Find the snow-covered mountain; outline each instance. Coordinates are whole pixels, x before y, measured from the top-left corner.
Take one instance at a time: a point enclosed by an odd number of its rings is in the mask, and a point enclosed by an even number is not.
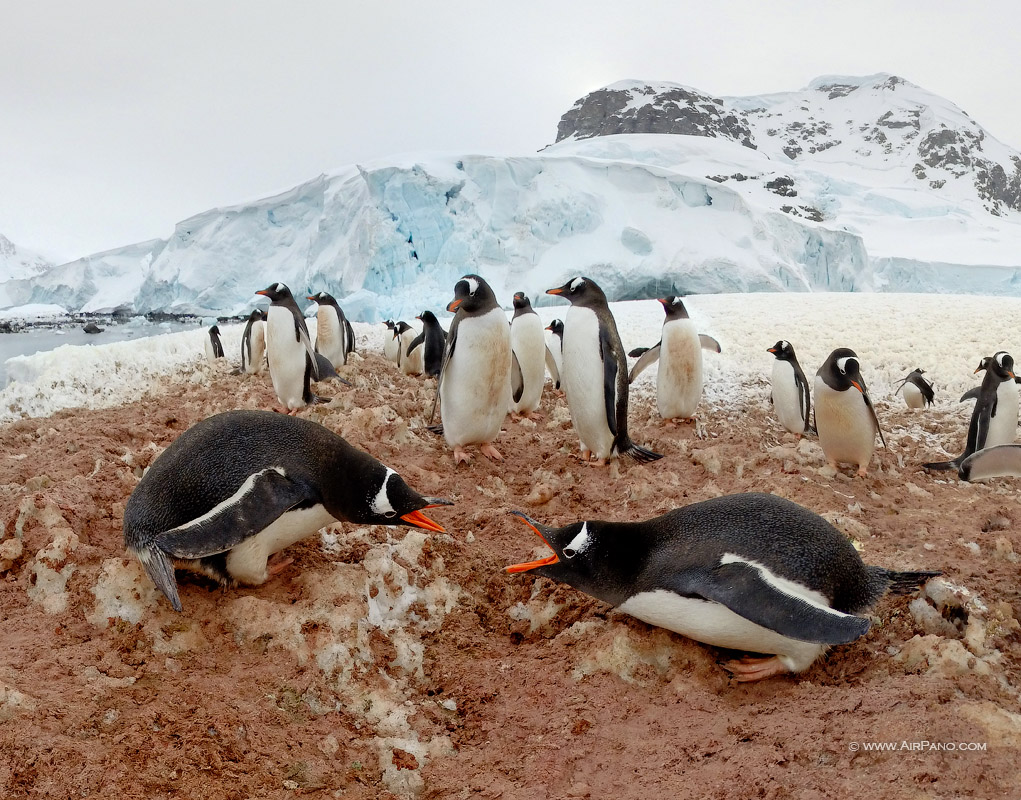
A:
[[[38,254],[16,245],[0,233],[0,284],[11,280],[30,279],[38,276],[54,265],[42,256]]]
[[[58,301],[75,310],[103,311],[120,306],[146,311],[230,315],[247,313],[256,290],[280,279],[298,292],[329,290],[358,321],[409,315],[445,305],[459,276],[478,271],[507,299],[519,289],[534,297],[580,272],[598,281],[613,300],[683,293],[766,291],[921,291],[1021,295],[1021,155],[992,137],[952,103],[894,76],[825,77],[799,92],[740,98],[714,98],[682,86],[625,81],[586,95],[562,117],[556,143],[537,154],[507,157],[425,154],[352,166],[317,178],[280,195],[200,214],[177,225],[173,237],[98,254],[47,271],[43,276],[0,284],[0,306]]]

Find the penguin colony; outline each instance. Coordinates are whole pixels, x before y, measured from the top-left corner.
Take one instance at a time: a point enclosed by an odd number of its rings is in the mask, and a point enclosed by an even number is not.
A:
[[[213,416],[189,429],[158,458],[131,495],[124,516],[124,542],[175,610],[183,610],[174,568],[192,569],[228,585],[259,585],[289,566],[277,553],[333,522],[413,526],[432,531],[445,530],[422,512],[451,502],[420,495],[395,472],[317,423],[289,416],[314,403],[330,401],[313,394],[310,383],[332,377],[355,350],[353,328],[333,297],[324,292],[304,296],[318,304],[315,344],[290,289],[279,282],[256,293],[271,300],[268,312],[253,310],[242,338],[242,371],[257,375],[266,365],[284,414],[239,410]],[[864,564],[845,536],[814,512],[771,494],[748,493],[718,497],[639,522],[583,520],[556,528],[513,510],[553,551],[545,558],[506,567],[511,574],[531,573],[564,582],[636,618],[712,645],[756,654],[723,665],[740,683],[805,670],[831,646],[855,641],[869,630],[867,614],[887,591],[912,592],[938,571],[894,571]],[[718,341],[696,331],[681,297],[660,298],[666,315],[659,344],[630,351],[637,360],[630,370],[607,299],[597,284],[581,275],[545,293],[569,300],[566,317],[544,328],[525,293],[515,293],[510,320],[489,284],[478,274],[460,278],[445,310],[455,313],[446,331],[433,312],[425,309],[413,323],[388,320],[383,352],[403,373],[437,379],[433,414],[457,465],[471,460],[471,445],[494,462],[504,458],[494,444],[506,419],[536,418],[547,372],[554,390],[563,389],[582,460],[604,465],[622,455],[644,464],[662,456],[632,441],[628,432],[628,387],[643,370],[658,362],[656,394],[659,415],[668,422],[692,422],[703,391],[702,350],[721,353]],[[887,444],[855,350],[838,346],[818,369],[811,387],[790,341],[780,340],[766,351],[774,356],[769,399],[780,425],[797,439],[814,435],[833,470],[849,464],[864,479],[877,442]],[[929,470],[956,469],[963,480],[1021,475],[1021,445],[1015,445],[1019,403],[1012,356],[1002,350],[980,361],[983,383],[960,399],[976,401],[963,451],[954,459],[920,465]],[[934,404],[935,388],[916,367],[896,387],[908,408],[922,410]],[[223,356],[215,325],[205,344],[209,360]]]

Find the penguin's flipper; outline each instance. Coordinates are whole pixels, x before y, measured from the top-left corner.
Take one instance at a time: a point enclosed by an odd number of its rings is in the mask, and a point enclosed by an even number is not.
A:
[[[653,347],[645,350],[641,355],[630,371],[628,379],[629,384],[634,382],[638,375],[648,367],[659,359],[661,342]]]
[[[213,340],[213,350],[215,358],[224,358],[224,352],[221,340],[218,337]]]
[[[887,448],[884,435],[880,426],[874,406],[868,394],[867,388],[862,381],[862,394],[866,405],[870,413],[884,448]]]
[[[236,492],[199,517],[175,528],[158,533],[153,540],[155,547],[170,556],[183,559],[198,559],[228,551],[264,529],[288,510],[311,499],[307,488],[286,477],[279,468],[270,467],[250,475]]]
[[[319,376],[316,380],[324,380],[334,378],[341,379],[330,359],[318,352],[315,352],[314,356],[316,363],[317,371]]]
[[[175,611],[182,612],[183,608],[178,592],[174,567],[170,558],[164,551],[157,547],[147,547],[137,550],[136,554],[146,573],[155,585],[164,595],[168,599]]]
[[[934,405],[934,388],[932,384],[919,376],[917,380],[918,387],[922,394],[926,405]]]
[[[511,377],[512,399],[516,403],[520,400],[523,394],[524,385],[523,376],[519,361],[516,354],[512,351]]]
[[[457,335],[458,320],[455,316],[454,322],[452,322],[450,330],[446,337],[444,351],[439,374],[437,377],[437,383],[436,392],[429,419],[430,424],[434,418],[439,403],[440,391],[447,365],[455,350]]]
[[[959,402],[965,402],[969,400],[977,400],[980,394],[981,386],[977,386],[965,392],[960,398]]]
[[[295,331],[296,341],[301,342],[305,348],[306,352],[312,363],[312,379],[316,381],[320,380],[319,373],[319,366],[316,357],[317,354],[311,342],[309,334],[303,318],[299,314],[295,314],[294,318],[295,322]]]
[[[959,468],[959,476],[961,480],[970,481],[996,477],[1021,477],[1021,445],[1010,444],[996,446],[978,451],[969,456],[962,461]]]
[[[676,577],[673,589],[684,595],[701,597],[721,604],[745,619],[789,638],[807,642],[835,645],[853,642],[866,633],[870,626],[869,619],[844,613],[792,593],[781,586],[776,575],[755,564],[730,555],[730,560],[711,569],[685,573]]]
[[[795,377],[795,384],[799,397],[799,404],[800,414],[805,423],[805,429],[808,430],[811,426],[809,421],[810,399],[810,389],[806,378],[799,365],[794,369]]]
[[[643,347],[637,347],[628,352],[628,356],[634,358],[638,358],[648,351],[651,348]]]
[[[353,328],[351,322],[345,316],[344,323],[347,334],[346,355],[355,352],[355,338]]]
[[[698,334],[701,348],[718,354],[722,352],[719,342],[714,338],[705,334]]]
[[[608,327],[604,325],[599,325],[599,349],[603,367],[603,391],[607,424],[611,434],[615,439],[619,428],[626,429],[626,418],[618,425],[617,381],[618,367],[617,359],[610,336]]]
[[[559,390],[561,378],[552,352],[547,345],[545,349],[545,365],[554,383],[555,388]]]
[[[424,344],[425,338],[425,334],[423,330],[416,338],[412,340],[407,349],[407,355],[410,356],[413,350],[420,345]]]

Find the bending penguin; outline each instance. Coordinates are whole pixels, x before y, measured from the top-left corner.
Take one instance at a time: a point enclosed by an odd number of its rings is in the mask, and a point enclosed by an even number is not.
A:
[[[710,645],[765,655],[739,659],[723,664],[740,682],[748,682],[806,669],[832,645],[851,643],[869,631],[870,619],[858,615],[867,612],[888,590],[911,591],[939,572],[898,572],[864,564],[847,537],[816,514],[792,502],[768,493],[732,494],[682,507],[646,521],[620,523],[588,520],[553,529],[515,511],[553,550],[553,555],[506,568],[511,573],[529,572],[568,584],[636,618]]]
[[[512,415],[522,415],[536,419],[545,380],[546,362],[546,346],[543,325],[538,315],[532,308],[528,297],[522,292],[516,292],[513,297],[514,313],[511,322],[512,370],[512,400],[510,408]]]
[[[985,363],[985,373],[970,420],[965,449],[960,455],[949,461],[924,463],[922,467],[932,470],[959,470],[965,460],[974,453],[992,447],[1013,443],[1017,434],[1019,403],[1018,390],[1013,369],[1014,365],[1012,357],[1006,351],[1000,351],[987,361],[983,359],[976,371],[980,371]]]
[[[662,458],[659,454],[633,443],[627,431],[628,381],[625,355],[615,323],[604,293],[596,283],[586,277],[576,277],[560,287],[550,289],[545,293],[565,297],[571,304],[566,316],[563,339],[563,366],[562,379],[574,428],[581,442],[583,460],[593,455],[597,461],[604,464],[622,454],[640,462],[647,462]]]
[[[443,433],[448,445],[453,448],[455,464],[470,461],[465,445],[479,444],[481,452],[488,458],[498,461],[503,457],[492,443],[497,438],[510,405],[511,337],[507,319],[488,283],[478,275],[470,274],[456,282],[453,298],[446,309],[455,313],[447,337],[442,369],[438,381],[437,396],[440,406]]]
[[[432,311],[426,310],[415,318],[422,322],[423,330],[409,345],[408,350],[409,355],[420,346],[423,348],[423,356],[424,372],[427,376],[436,377],[440,373],[447,335]]]
[[[250,374],[260,373],[265,368],[266,346],[266,326],[267,312],[256,309],[251,312],[241,339],[241,368],[243,372]]]
[[[309,300],[314,300],[318,305],[317,314],[315,350],[325,356],[335,367],[345,365],[348,354],[354,351],[353,336],[353,329],[336,300],[331,294],[321,291],[316,294],[305,296]]]
[[[224,352],[220,336],[218,325],[214,324],[208,328],[207,335],[204,344],[204,350],[207,361],[211,364],[215,363],[216,359],[224,358]]]
[[[894,393],[901,392],[908,408],[920,409],[934,404],[934,389],[931,383],[921,376],[926,372],[921,368],[916,368],[901,380]]]
[[[692,420],[703,391],[703,373],[702,350],[707,349],[718,353],[722,352],[719,343],[711,337],[698,333],[688,314],[681,297],[669,296],[658,300],[663,306],[666,314],[660,342],[652,348],[632,350],[630,355],[639,357],[627,379],[631,384],[643,370],[658,360],[659,364],[657,379],[657,405],[661,417],[668,420],[679,419]]]
[[[787,340],[780,340],[766,351],[775,356],[771,376],[771,403],[783,427],[800,439],[802,435],[813,431],[810,421],[811,405],[809,386],[805,375],[797,359],[793,346]]]
[[[848,348],[838,348],[833,351],[817,372],[815,383],[815,419],[820,445],[829,464],[836,470],[839,462],[856,465],[858,477],[865,477],[875,446],[875,438],[878,433],[885,449],[886,444],[875,410],[860,371],[860,366],[856,352]]]
[[[246,410],[217,414],[188,429],[157,458],[131,494],[124,511],[124,540],[127,550],[137,556],[150,578],[178,612],[182,610],[174,569],[175,564],[210,576],[222,583],[258,585],[283,569],[290,561],[267,562],[271,555],[337,521],[366,525],[408,525],[440,533],[444,529],[421,511],[450,502],[420,495],[390,469],[318,423],[271,412]]]

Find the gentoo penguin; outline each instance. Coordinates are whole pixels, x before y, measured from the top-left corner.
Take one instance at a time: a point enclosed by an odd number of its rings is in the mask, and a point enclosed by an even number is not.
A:
[[[986,448],[1013,443],[1017,434],[1019,403],[1018,390],[1013,369],[1014,365],[1012,357],[1006,351],[998,351],[986,364],[985,373],[971,418],[965,448],[959,456],[949,461],[924,463],[923,468],[938,470],[959,470],[963,462],[971,455]]]
[[[562,320],[555,319],[544,329],[550,333],[546,338],[546,368],[554,384],[555,389],[560,389],[563,364],[563,338],[564,326]]]
[[[266,338],[265,333],[267,312],[257,309],[251,312],[242,336],[241,345],[241,361],[242,371],[252,375],[260,372],[265,368]]]
[[[478,275],[468,274],[457,282],[454,288],[454,298],[447,306],[447,311],[456,312],[448,331],[442,367],[437,390],[444,436],[454,452],[455,464],[471,460],[464,445],[479,444],[482,454],[493,460],[502,460],[502,456],[492,443],[499,434],[510,405],[511,338],[508,321],[488,283]]]
[[[637,618],[707,644],[766,656],[732,661],[724,665],[742,683],[806,669],[831,645],[851,643],[869,631],[870,619],[861,616],[889,590],[910,591],[939,572],[896,572],[864,564],[848,538],[818,515],[794,503],[771,494],[747,493],[723,496],[679,508],[647,521],[622,523],[586,520],[558,528],[547,527],[516,511],[555,552],[547,557],[506,568],[510,573],[532,572],[570,585]]]
[[[220,413],[191,427],[158,456],[132,493],[125,507],[123,527],[125,546],[138,557],[148,575],[177,611],[182,610],[174,573],[174,562],[228,584],[258,585],[291,562],[267,564],[269,556],[335,522],[345,521],[363,525],[408,525],[442,533],[443,528],[422,513],[422,509],[451,503],[419,495],[392,470],[318,423],[271,412],[242,410]]]
[[[973,453],[963,460],[959,468],[959,476],[962,481],[973,481],[996,477],[1021,477],[1021,445],[1013,444],[1003,444],[985,448]]]
[[[383,354],[386,359],[396,364],[398,362],[400,351],[400,346],[396,324],[393,320],[386,320],[383,324],[387,325],[387,330],[384,334]]]
[[[900,381],[899,386],[893,393],[902,392],[907,407],[913,409],[926,408],[934,403],[934,390],[932,384],[922,377],[926,370],[917,368]]]
[[[336,300],[331,294],[321,291],[313,295],[307,295],[307,300],[313,300],[318,304],[317,315],[315,350],[328,358],[335,367],[346,364],[348,355],[353,349],[350,324]]]
[[[632,383],[642,371],[654,362],[659,361],[657,380],[657,405],[661,418],[691,420],[701,398],[703,389],[703,378],[702,349],[710,349],[721,353],[719,343],[711,337],[698,334],[693,321],[689,317],[682,298],[674,296],[658,299],[664,307],[666,317],[663,325],[661,341],[655,346],[646,350],[632,351],[632,355],[638,353],[640,357],[629,374],[628,383]]]
[[[224,353],[220,337],[220,332],[217,324],[208,327],[207,336],[204,343],[204,348],[206,359],[210,364],[215,363],[215,360],[224,357]]]
[[[410,344],[408,350],[410,354],[419,347],[423,348],[424,373],[428,376],[435,377],[439,375],[442,365],[443,353],[446,340],[446,333],[432,311],[426,310],[416,317],[423,324],[423,330]]]
[[[537,313],[532,309],[529,298],[522,292],[515,292],[513,299],[514,313],[511,322],[512,369],[512,394],[510,410],[513,415],[535,416],[538,409],[545,380],[546,360],[546,346],[543,325]]]
[[[398,366],[404,374],[413,375],[420,375],[424,370],[424,349],[417,347],[413,353],[410,349],[411,345],[418,335],[420,331],[405,321],[400,321],[395,324],[395,329],[399,343]]]
[[[628,386],[626,359],[614,319],[602,289],[590,279],[577,276],[560,287],[550,289],[545,293],[565,297],[571,304],[566,316],[563,339],[563,365],[562,380],[574,428],[582,444],[582,457],[588,459],[591,454],[602,464],[622,453],[639,462],[653,461],[663,456],[632,442],[627,432]]]
[[[961,397],[959,402],[964,402],[970,400],[977,400],[982,388],[980,384],[965,392]],[[985,355],[980,361],[978,366],[975,371],[976,374],[981,371],[986,370],[992,357]],[[1021,383],[1021,375],[1015,374],[1015,383]]]
[[[857,475],[864,478],[874,450],[876,433],[886,448],[886,443],[864,381],[860,373],[860,365],[856,353],[848,348],[838,348],[833,351],[817,372],[815,382],[815,419],[820,445],[829,464],[836,470],[838,462],[850,463],[858,467]]]
[[[812,430],[810,420],[811,403],[809,386],[805,375],[797,359],[793,346],[787,340],[780,340],[766,351],[775,356],[771,376],[771,403],[783,427],[799,438],[804,434]]]
[[[310,380],[320,380],[320,363],[311,343],[304,318],[288,287],[280,282],[269,287],[255,293],[268,297],[271,302],[268,312],[266,335],[267,356],[272,383],[278,399],[289,413],[305,407],[311,403],[328,401],[313,394],[310,387]]]

